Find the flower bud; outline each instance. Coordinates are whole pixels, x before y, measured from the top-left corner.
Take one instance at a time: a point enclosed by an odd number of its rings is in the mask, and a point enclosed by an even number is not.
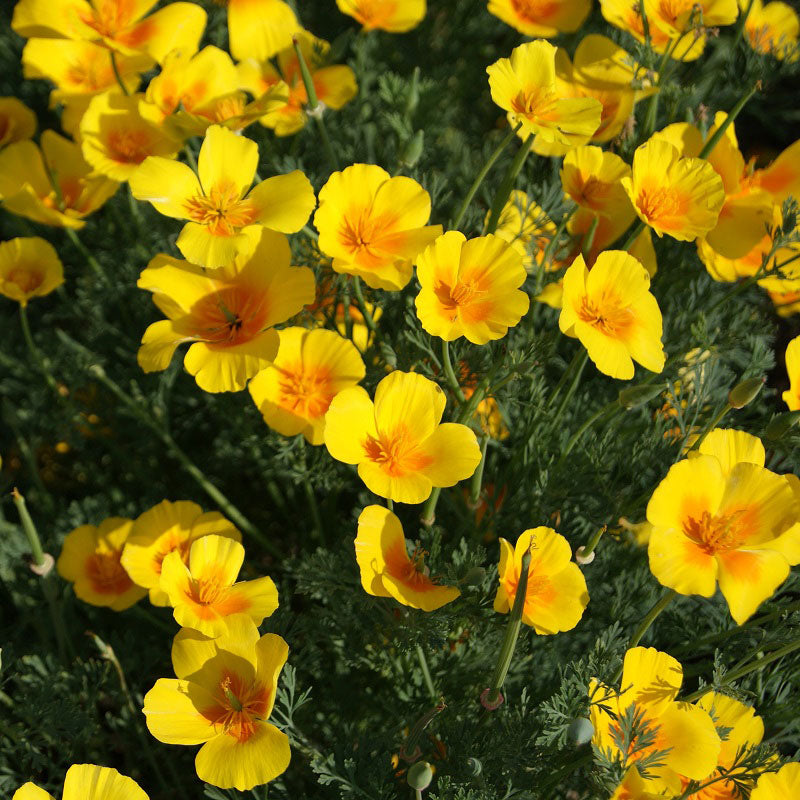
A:
[[[774,441],[781,440],[800,420],[800,410],[783,412],[776,416],[770,421],[765,430],[765,438]]]
[[[585,744],[592,740],[594,732],[593,725],[589,719],[582,717],[577,717],[570,724],[567,731],[567,738],[572,745],[577,747]]]
[[[477,759],[473,757],[468,758],[466,763],[467,767],[467,770],[471,776],[476,777],[481,774],[482,770],[482,763]]]
[[[425,761],[415,762],[408,770],[407,775],[407,782],[410,787],[418,791],[424,790],[428,788],[433,778],[433,769],[431,765]]]
[[[662,384],[654,384],[652,385],[638,385],[630,386],[620,391],[618,397],[618,404],[627,410],[631,410],[645,404],[662,392],[664,388]]]
[[[585,555],[587,549],[583,546],[581,546],[576,549],[575,554],[575,559],[578,564],[582,566],[592,563],[595,558],[595,553],[593,549],[588,555]]]
[[[473,567],[466,573],[460,582],[466,586],[479,586],[483,581],[487,571],[482,567]]]
[[[419,101],[419,82],[420,70],[419,66],[416,66],[412,74],[412,79],[407,92],[405,109],[406,115],[410,117],[416,109]]]
[[[413,137],[407,141],[403,149],[400,159],[401,163],[408,166],[414,166],[417,162],[422,154],[424,143],[424,131],[420,130],[415,133]]]
[[[763,375],[758,377],[750,378],[742,381],[733,388],[729,393],[728,398],[728,402],[731,407],[735,409],[740,409],[752,402],[760,392],[765,382]]]

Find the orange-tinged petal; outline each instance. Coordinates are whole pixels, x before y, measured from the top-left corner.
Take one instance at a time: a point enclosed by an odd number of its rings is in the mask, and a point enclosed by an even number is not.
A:
[[[719,565],[718,577],[720,589],[727,602],[733,619],[740,625],[750,618],[761,603],[770,598],[789,575],[790,567],[783,554],[768,549],[754,550],[740,549],[716,554]]]
[[[437,426],[433,433],[422,442],[422,450],[429,459],[422,471],[435,487],[448,487],[468,478],[474,473],[481,459],[481,453],[475,434],[468,426],[457,423],[444,423]]]
[[[191,545],[189,557],[189,569],[196,580],[206,580],[213,579],[221,585],[231,586],[235,581],[244,561],[244,547],[238,542],[229,538],[213,535],[195,540]]]
[[[651,572],[661,584],[685,595],[695,594],[710,598],[715,593],[718,568],[717,560],[703,548],[687,537],[681,529],[653,527],[648,544],[648,555]]]
[[[401,579],[389,574],[383,574],[383,586],[398,603],[428,612],[434,611],[451,602],[461,595],[460,591],[457,587],[437,585],[422,575],[411,583],[406,580]]]
[[[195,3],[183,2],[172,2],[134,25],[118,37],[117,41],[126,49],[143,51],[162,64],[168,54],[175,49],[187,53],[193,53],[197,50],[206,25],[207,16],[205,11]]]
[[[378,430],[382,432],[390,432],[401,428],[408,432],[409,437],[419,443],[431,436],[441,420],[446,403],[446,396],[439,386],[434,382],[417,373],[408,373],[396,370],[380,381],[375,392],[375,418]]]
[[[371,461],[362,461],[358,467],[358,475],[370,491],[380,496],[398,502],[411,504],[422,503],[430,496],[432,489],[432,484],[430,479],[420,472],[409,472],[399,475],[394,475],[389,473],[379,465]]]
[[[162,214],[179,219],[188,219],[188,214],[186,207],[187,202],[201,191],[200,184],[197,176],[189,166],[174,160],[151,156],[145,159],[139,168],[130,179],[131,192],[136,199],[149,202]]]
[[[333,458],[348,464],[359,464],[365,457],[364,443],[368,437],[376,438],[378,434],[375,422],[375,407],[367,392],[360,385],[342,391],[333,400],[326,415],[324,439],[326,447]]]
[[[369,505],[359,515],[355,547],[356,559],[360,572],[362,586],[368,594],[381,597],[390,597],[389,593],[384,586],[382,577],[386,567],[385,552],[396,551],[405,553],[405,539],[402,526],[398,518],[387,508],[377,505]]]
[[[255,142],[237,134],[220,125],[212,125],[207,130],[198,158],[198,175],[204,192],[207,196],[214,187],[232,185],[238,193],[239,197],[243,197],[252,184],[258,163],[258,148]]]

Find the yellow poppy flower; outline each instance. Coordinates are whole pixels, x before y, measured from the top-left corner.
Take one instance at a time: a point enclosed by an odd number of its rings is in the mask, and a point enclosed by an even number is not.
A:
[[[365,164],[354,164],[339,172],[334,172],[319,192],[319,207],[314,216],[314,224],[319,232],[319,247],[324,254],[333,258],[332,268],[337,272],[360,276],[372,289],[401,290],[412,277],[412,260],[443,231],[441,225],[426,225],[431,213],[430,195],[415,181],[405,176],[392,177],[381,167]]]
[[[61,800],[148,800],[148,796],[132,778],[121,775],[116,769],[88,764],[74,764],[67,770]],[[55,800],[49,793],[29,781],[14,793],[12,800]]]
[[[418,316],[423,327],[429,334],[451,341],[461,336],[478,345],[504,337],[510,327],[514,327],[529,308],[529,297],[519,289],[527,277],[522,258],[517,250],[498,236],[488,235],[468,240],[459,231],[449,231],[438,238],[417,257],[417,275],[421,288],[415,302]]]
[[[732,25],[739,15],[737,0],[671,0],[667,3],[660,0],[645,0],[645,10],[650,28],[660,30],[672,42],[677,42],[673,58],[681,60],[681,51],[698,47],[695,41],[700,42],[701,51],[707,34],[705,29],[723,26]]]
[[[119,183],[94,171],[84,158],[80,146],[48,129],[42,133],[39,149],[32,141],[17,142],[0,151],[0,201],[7,211],[40,223],[79,230],[86,224],[84,218],[100,208],[118,189]]]
[[[148,109],[141,95],[128,96],[106,93],[97,96],[91,100],[80,122],[79,137],[84,158],[96,171],[117,181],[128,181],[148,156],[165,156],[170,159],[179,151],[181,143],[166,131],[155,120],[147,118]]]
[[[157,255],[142,273],[137,285],[154,293],[154,302],[168,318],[151,324],[146,330],[138,354],[138,363],[146,373],[166,369],[177,347],[184,342],[194,342],[186,353],[184,364],[201,389],[210,392],[237,391],[244,389],[247,381],[274,359],[278,351],[279,339],[274,327],[296,314],[314,298],[314,276],[308,267],[290,267],[291,253],[286,236],[261,228],[261,236],[251,257],[237,259],[231,268],[208,271],[197,265],[164,255]]]
[[[658,795],[665,789],[668,796],[682,792],[681,775],[696,780],[703,780],[717,767],[721,743],[710,714],[699,706],[676,702],[683,676],[681,664],[669,655],[651,648],[635,647],[625,652],[620,692],[594,680],[590,684],[590,716],[594,731],[592,743],[596,749],[624,759],[617,740],[621,732],[620,720],[633,705],[641,723],[652,732],[654,742],[646,747],[635,739],[629,743],[627,762],[630,767],[654,752],[664,752],[660,767],[648,766],[649,778],[644,781],[646,789]]]
[[[419,374],[393,371],[378,384],[373,402],[362,386],[345,389],[334,398],[326,415],[324,437],[326,446],[332,457],[345,463],[358,465],[358,474],[369,490],[378,495],[402,503],[421,503],[429,497],[433,487],[448,487],[471,476],[482,459],[475,435],[467,426],[456,423],[439,424],[446,404],[444,392],[432,381]]]
[[[591,0],[489,0],[488,11],[526,36],[551,38],[561,32],[572,33],[578,30],[583,24],[591,9]]]
[[[199,154],[197,175],[188,165],[166,158],[154,157],[146,160],[131,181],[131,191],[137,199],[150,202],[161,214],[178,219],[188,220],[175,244],[187,260],[206,267],[228,267],[237,255],[244,257],[252,253],[263,228],[288,233],[299,231],[306,222],[315,202],[313,189],[305,175],[299,170],[265,179],[251,188],[258,164],[258,148],[256,143],[219,125],[212,125],[207,131]]]
[[[606,251],[599,255],[593,269],[589,271],[582,256],[578,256],[564,276],[562,309],[558,327],[567,335],[579,339],[600,371],[617,379],[628,380],[634,376],[633,360],[652,371],[660,374],[664,366],[665,357],[661,341],[662,331],[662,316],[655,297],[649,291],[650,277],[640,261],[623,251]]]
[[[352,17],[362,25],[365,31],[378,29],[393,33],[405,33],[416,27],[424,19],[426,12],[426,0],[336,0],[337,6],[342,13]]]
[[[790,195],[796,198],[800,195],[800,139],[786,148],[770,164],[763,168],[753,170],[749,177],[751,184],[769,193],[776,204],[781,204]]]
[[[521,574],[523,555],[530,549],[531,558],[528,573],[528,581],[521,622],[534,628],[537,634],[545,635],[571,630],[578,624],[589,601],[586,583],[580,568],[572,560],[572,551],[566,539],[551,528],[541,526],[522,532],[513,548],[503,537],[499,539],[501,552],[498,570],[499,586],[494,602],[494,610],[501,613],[509,613],[514,603]]]
[[[522,123],[519,135],[523,138],[536,133],[543,141],[569,145],[585,143],[600,126],[602,104],[594,98],[577,98],[565,97],[557,90],[555,64],[556,48],[543,39],[521,45],[513,50],[510,58],[502,58],[487,68],[492,99],[499,106],[508,112],[509,121],[512,126]]]
[[[196,51],[206,23],[206,12],[195,3],[173,2],[149,15],[145,16],[156,3],[148,0],[62,0],[21,0],[15,5],[11,28],[24,38],[73,39],[91,41],[125,55],[143,53],[160,63],[170,50]]]
[[[544,250],[557,229],[539,205],[532,201],[524,191],[513,189],[500,214],[495,234],[516,248],[522,256],[526,271],[531,271],[535,264],[541,264]]]
[[[150,602],[157,606],[169,606],[169,596],[159,588],[163,560],[170,552],[177,551],[185,563],[188,563],[190,545],[197,539],[213,534],[241,541],[241,534],[231,523],[218,512],[204,513],[200,506],[190,501],[172,502],[165,500],[138,516],[134,522],[132,531],[126,541],[121,558],[122,565],[135,584],[148,590]]]
[[[322,445],[326,413],[332,400],[340,391],[358,384],[365,376],[365,367],[359,352],[353,343],[333,331],[322,329],[309,330],[297,326],[279,330],[280,347],[273,363],[258,373],[247,385],[252,398],[267,424],[282,435],[293,436],[302,433],[311,445]]]
[[[284,81],[288,86],[288,98],[260,118],[261,124],[274,130],[277,136],[292,135],[304,127],[308,118],[304,110],[308,100],[295,49],[291,46],[277,54],[278,69],[269,61],[258,62],[252,58],[238,65],[239,79],[242,87],[259,97]],[[318,100],[328,108],[339,110],[356,96],[358,89],[355,74],[350,67],[343,65],[324,66],[330,47],[329,43],[312,35],[307,31],[301,31],[295,36],[308,67]]]
[[[608,800],[664,800],[664,795],[660,793],[655,794],[647,790],[647,784],[641,776],[636,767],[630,767],[627,771],[623,780]]]
[[[243,792],[270,781],[285,771],[290,761],[289,738],[268,721],[275,702],[279,674],[288,656],[288,646],[280,636],[271,633],[260,637],[253,621],[243,615],[230,625],[230,632],[216,639],[210,639],[191,629],[182,629],[175,638],[172,649],[172,662],[177,679],[159,679],[145,696],[143,710],[150,733],[161,742],[179,745],[203,745],[194,760],[199,779],[223,789],[235,788]]]
[[[231,53],[238,62],[252,58],[258,61],[266,61],[292,44],[292,37],[300,31],[301,27],[291,7],[282,0],[222,0],[228,8],[227,18]]]
[[[750,6],[750,12],[745,23],[745,33],[747,41],[756,52],[772,54],[776,58],[793,64],[800,56],[798,52],[798,38],[800,34],[800,18],[792,6],[779,0],[774,0],[765,4],[760,0],[754,0]],[[739,5],[742,10],[748,7],[750,0],[739,0]]]
[[[573,149],[565,156],[560,174],[562,186],[565,194],[579,206],[593,214],[617,219],[622,218],[625,224],[620,223],[623,230],[627,229],[635,215],[629,199],[620,182],[623,177],[630,177],[631,168],[616,154],[604,151],[598,146],[581,146]]]
[[[63,266],[55,250],[50,243],[39,237],[24,238],[20,237],[0,243],[0,294],[18,302],[25,307],[30,299],[47,295],[64,282]]]
[[[725,199],[724,187],[721,179],[709,162],[698,158],[682,158],[678,149],[667,141],[652,139],[635,150],[631,178],[623,177],[621,182],[633,205],[637,215],[661,237],[666,233],[676,239],[686,241],[703,236],[715,227]]]
[[[424,554],[418,549],[409,557],[402,525],[397,516],[383,506],[369,505],[361,513],[358,520],[358,529],[355,541],[355,551],[363,588],[370,595],[381,597],[391,597],[403,605],[429,612],[436,610],[460,596],[460,590],[455,587],[441,585],[429,576],[429,572],[424,563]]]
[[[787,347],[785,355],[785,362],[787,374],[790,382],[790,388],[782,393],[782,398],[790,410],[800,410],[800,335],[791,340]]]
[[[760,776],[756,785],[750,796],[750,800],[793,800],[800,795],[800,763],[796,762],[785,763],[777,772],[764,773]]]
[[[188,564],[184,562],[181,553],[175,550],[166,554],[162,563],[159,587],[168,597],[175,619],[182,627],[194,629],[209,637],[215,638],[229,632],[232,619],[244,614],[258,625],[278,607],[278,594],[274,582],[268,577],[235,582],[244,561],[244,547],[232,538],[211,534],[194,540],[190,545]]]
[[[659,582],[682,594],[714,595],[717,584],[728,603],[732,617],[739,625],[748,619],[788,576],[790,565],[800,563],[800,527],[797,523],[797,502],[788,479],[764,468],[764,446],[754,437],[734,431],[715,431],[707,437],[693,456],[674,464],[654,492],[647,509],[647,519],[653,526],[649,547],[650,569]]]
[[[134,584],[123,567],[120,560],[124,545],[132,530],[133,520],[114,517],[105,520],[98,526],[86,525],[76,528],[66,536],[56,566],[59,574],[66,580],[72,582],[76,596],[90,605],[108,607],[116,611],[122,611],[132,606],[145,596],[146,590]]]
[[[37,122],[36,115],[23,103],[15,97],[0,97],[0,149],[11,143],[30,139],[36,132]]]

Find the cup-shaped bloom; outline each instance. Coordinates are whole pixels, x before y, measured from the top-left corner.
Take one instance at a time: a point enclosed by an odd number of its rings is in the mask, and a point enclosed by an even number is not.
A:
[[[206,23],[206,12],[194,2],[174,2],[147,16],[147,12],[156,4],[148,0],[101,0],[21,0],[15,5],[11,28],[24,38],[67,39],[86,40],[123,54],[144,53],[160,63],[170,50],[196,51]]]
[[[683,679],[681,663],[669,655],[651,648],[635,647],[627,651],[624,658],[620,692],[593,680],[590,685],[591,719],[595,732],[592,741],[594,748],[624,758],[618,742],[623,732],[621,721],[633,713],[637,724],[628,743],[627,763],[631,767],[649,755],[661,752],[660,767],[648,767],[649,779],[645,782],[650,787],[667,788],[673,795],[682,792],[681,775],[696,780],[704,780],[718,764],[721,742],[709,713],[699,706],[675,701]]]
[[[796,762],[785,763],[777,772],[764,773],[760,776],[755,788],[750,795],[750,800],[793,800],[800,795],[800,763]]]
[[[278,53],[277,58],[278,69],[269,61],[246,60],[238,65],[239,79],[242,87],[259,97],[284,81],[288,88],[288,96],[282,104],[278,104],[260,119],[261,124],[274,130],[276,136],[286,136],[296,133],[304,127],[308,118],[305,109],[308,99],[295,48],[291,46]],[[343,65],[325,65],[330,48],[329,43],[302,30],[295,36],[309,70],[317,98],[327,108],[339,110],[356,96],[358,89],[355,74],[350,67]]]
[[[481,345],[505,336],[509,327],[514,327],[529,308],[529,298],[520,288],[527,276],[519,251],[500,237],[491,234],[468,240],[458,231],[449,231],[438,238],[417,257],[417,275],[421,289],[415,301],[419,320],[426,331],[447,341],[463,336],[475,344]]]
[[[708,161],[697,158],[683,158],[677,148],[664,140],[652,139],[635,150],[631,177],[622,177],[621,182],[633,205],[638,216],[661,237],[665,234],[679,240],[687,241],[704,236],[716,225],[725,197],[723,181]]]
[[[631,168],[616,154],[604,151],[598,146],[581,146],[573,149],[565,156],[560,174],[563,192],[579,206],[593,214],[623,220],[621,224],[624,230],[634,218],[634,212],[629,199],[620,182],[623,177],[630,177]]]
[[[800,526],[798,522],[797,499],[787,478],[764,469],[764,450],[757,438],[737,431],[713,431],[701,444],[694,456],[674,464],[652,495],[647,510],[647,519],[653,526],[648,548],[650,568],[658,581],[680,593],[712,597],[718,584],[734,619],[739,625],[748,619],[788,576],[791,566],[800,563]]]
[[[392,177],[381,167],[365,164],[354,164],[339,172],[334,172],[319,192],[319,207],[314,216],[314,223],[319,232],[319,246],[323,253],[333,258],[332,267],[337,272],[360,276],[372,289],[401,290],[412,276],[412,260],[443,231],[441,225],[427,225],[431,211],[430,196],[415,180],[402,176]]]
[[[148,800],[148,796],[133,779],[122,775],[116,770],[112,768],[88,764],[74,764],[67,770],[61,800]],[[49,793],[29,781],[14,793],[12,800],[55,800]]]
[[[134,584],[121,563],[121,555],[126,541],[132,530],[133,520],[115,517],[104,520],[99,526],[86,525],[76,528],[66,536],[56,566],[59,574],[66,580],[72,582],[74,591],[78,598],[91,605],[109,607],[116,611],[122,611],[132,606],[146,595],[146,590]]]
[[[393,33],[405,33],[416,27],[424,19],[426,12],[426,0],[336,0],[337,6],[342,13],[352,17],[360,23],[365,31],[378,29]]]
[[[800,410],[800,335],[791,340],[787,347],[785,355],[785,361],[786,369],[790,383],[790,387],[782,393],[782,398],[790,410]]]
[[[36,133],[37,121],[36,116],[33,111],[15,97],[0,97],[0,149],[11,143],[30,139]]]
[[[212,638],[225,634],[238,617],[246,614],[257,626],[278,607],[278,594],[274,583],[269,576],[246,581],[235,581],[244,561],[245,550],[240,542],[228,537],[211,534],[194,540],[190,545],[188,565],[179,551],[174,550],[165,556],[162,563],[159,587],[168,597],[176,621],[183,627],[195,629]]]
[[[391,597],[401,604],[426,611],[433,611],[454,600],[461,595],[457,587],[441,585],[429,576],[429,570],[425,565],[422,551],[418,549],[409,555],[401,522],[394,513],[380,505],[370,505],[360,513],[355,544],[355,551],[363,588],[370,595],[381,597]]]
[[[241,541],[241,534],[229,521],[218,512],[203,512],[201,507],[190,501],[172,502],[165,500],[138,516],[134,523],[133,528],[125,543],[120,562],[135,584],[148,590],[150,602],[157,606],[169,606],[169,596],[159,588],[163,560],[170,552],[177,551],[185,563],[188,563],[190,546],[194,540],[212,534],[228,537],[237,541]]]
[[[258,373],[249,383],[248,390],[268,426],[285,436],[293,436],[301,433],[311,445],[321,445],[324,440],[325,415],[333,399],[338,393],[359,383],[365,375],[365,367],[359,351],[351,341],[330,330],[289,327],[279,331],[280,344],[278,354],[270,365]]]
[[[150,202],[161,214],[188,221],[177,239],[177,247],[188,260],[206,267],[227,267],[237,256],[251,253],[264,227],[285,233],[297,232],[305,224],[315,204],[314,192],[306,176],[299,170],[266,179],[251,188],[258,164],[258,148],[256,143],[219,125],[212,125],[207,131],[199,154],[197,175],[188,165],[165,158],[155,157],[146,159],[131,182],[131,191],[137,199]]]
[[[750,9],[745,25],[745,36],[752,49],[760,53],[769,53],[778,59],[793,63],[800,57],[798,53],[798,39],[800,35],[800,18],[796,10],[790,5],[779,0],[774,0],[765,4],[760,0],[753,0],[752,4],[738,0],[742,13],[746,7]]]
[[[739,14],[737,0],[679,0],[666,3],[659,0],[644,0],[645,11],[650,29],[658,31],[676,46],[672,56],[675,60],[688,60],[680,53],[685,52],[692,57],[698,49],[702,52],[707,34],[706,29],[734,24]]]
[[[185,356],[184,365],[203,390],[211,392],[238,391],[243,389],[249,379],[272,362],[278,352],[279,338],[273,326],[286,321],[314,299],[314,275],[308,267],[290,267],[291,253],[286,236],[263,228],[255,250],[249,257],[237,259],[231,268],[212,270],[164,255],[157,255],[142,273],[137,285],[154,293],[154,302],[168,318],[151,324],[146,330],[138,354],[138,363],[146,373],[166,369],[177,347],[184,342],[193,342]]]
[[[83,157],[80,146],[48,129],[42,133],[39,149],[32,141],[17,142],[0,151],[0,201],[5,209],[20,216],[48,225],[78,229],[85,225],[84,218],[98,209],[117,191],[119,183],[104,175],[96,173]]]
[[[229,633],[215,639],[210,639],[191,629],[183,629],[176,635],[172,649],[172,662],[177,679],[159,679],[145,696],[143,710],[150,733],[161,742],[179,745],[203,745],[194,760],[199,779],[223,789],[234,788],[245,791],[270,781],[285,771],[290,761],[289,738],[267,721],[274,706],[279,675],[288,655],[288,646],[280,636],[269,634],[259,637],[257,628],[249,618],[242,616],[232,625]]]
[[[24,238],[20,237],[0,243],[0,294],[18,302],[25,307],[31,298],[45,296],[64,283],[63,266],[55,250],[50,243],[39,237]]]
[[[505,538],[500,538],[499,586],[494,601],[494,610],[501,613],[509,613],[514,604],[521,575],[523,555],[530,550],[531,557],[528,572],[528,581],[521,619],[527,625],[533,627],[537,634],[546,635],[571,630],[578,624],[589,601],[585,579],[579,566],[572,561],[572,551],[566,539],[551,528],[542,526],[522,532],[513,547]]]
[[[128,181],[149,156],[171,157],[180,149],[180,142],[152,119],[147,118],[148,109],[141,95],[128,96],[106,93],[93,98],[79,123],[79,136],[84,158],[98,172],[116,181]]]
[[[526,36],[551,38],[562,32],[571,33],[577,31],[583,24],[591,9],[591,0],[489,0],[488,11]]]
[[[358,475],[369,489],[379,496],[403,503],[421,503],[429,497],[433,487],[449,487],[471,476],[479,464],[481,456],[475,435],[471,429],[460,423],[440,423],[446,403],[444,392],[432,381],[419,374],[394,371],[382,380],[376,388],[374,404],[362,386],[345,389],[334,398],[326,415],[324,435],[326,448],[334,458],[345,463],[358,465]]]
[[[495,234],[511,244],[523,255],[523,263],[527,271],[533,270],[534,263],[540,264],[545,249],[557,228],[539,205],[532,201],[524,191],[513,190],[500,214]]]
[[[492,99],[500,107],[509,112],[509,121],[513,126],[521,122],[520,136],[536,134],[544,141],[568,145],[585,143],[599,128],[602,108],[601,103],[595,99],[566,97],[558,91],[555,68],[556,48],[543,39],[521,45],[513,50],[510,58],[502,58],[487,68]]]
[[[602,252],[589,272],[582,256],[577,257],[564,276],[562,309],[558,324],[562,332],[581,341],[592,360],[600,371],[617,379],[630,380],[634,374],[633,360],[657,374],[664,368],[665,357],[661,341],[662,331],[662,316],[656,300],[650,291],[650,277],[646,269],[636,258],[625,252],[617,250]]]
[[[282,0],[228,0],[228,26],[231,55],[239,62],[250,58],[265,62],[292,44],[292,37],[301,31],[301,27],[291,7]]]

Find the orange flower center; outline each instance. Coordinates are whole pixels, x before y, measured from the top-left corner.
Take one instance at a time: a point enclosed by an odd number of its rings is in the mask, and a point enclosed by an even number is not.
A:
[[[573,195],[575,202],[593,209],[602,209],[607,202],[611,189],[611,184],[600,180],[594,176],[590,176],[584,181],[581,175],[576,182]]]
[[[533,88],[519,92],[511,101],[510,105],[513,112],[517,113],[529,118],[538,117],[542,117],[546,118],[552,113],[553,107],[557,99],[555,92],[552,89],[543,87],[533,87]]]
[[[116,81],[109,63],[100,62],[96,57],[90,57],[73,61],[68,66],[66,72],[67,84],[93,92],[102,88],[106,88]]]
[[[223,733],[231,736],[241,743],[246,742],[256,731],[258,724],[266,720],[270,696],[270,690],[256,682],[248,682],[234,673],[225,670],[215,693],[217,705],[200,713],[214,725],[221,727]]]
[[[141,164],[147,156],[151,154],[151,140],[147,131],[140,129],[116,129],[108,133],[106,144],[110,158],[118,163],[127,164]]]
[[[736,784],[732,781],[721,779],[698,791],[687,796],[686,800],[738,800],[743,796],[737,787],[737,783],[741,782],[742,778],[739,777]],[[704,784],[722,776],[720,770],[716,770],[704,779]],[[684,776],[680,776],[683,790],[685,790],[692,781]],[[752,782],[748,781],[748,785],[752,786]],[[726,767],[731,768],[729,763]]]
[[[90,555],[85,562],[85,572],[91,583],[93,590],[99,594],[105,594],[120,595],[132,588],[134,584],[122,566],[120,560],[121,550],[114,550],[110,552],[97,552]]]
[[[369,434],[363,444],[367,459],[379,465],[385,473],[392,477],[400,477],[418,472],[430,464],[432,460],[421,448],[418,443],[408,432],[403,425],[391,433],[381,434],[376,439]]]
[[[257,217],[257,210],[250,201],[241,198],[239,189],[232,182],[221,182],[211,188],[208,195],[202,194],[196,195],[184,204],[189,219],[208,228],[210,233],[217,236],[230,236],[236,234],[243,227],[253,224]]]
[[[676,27],[680,17],[690,11],[695,4],[700,5],[694,0],[661,0],[658,7],[659,16],[664,20]]]
[[[355,259],[380,262],[380,253],[375,246],[375,242],[385,234],[389,222],[383,217],[371,217],[371,207],[355,213],[345,214],[342,226],[339,231],[339,239],[344,248],[350,252]]]
[[[385,552],[386,572],[394,578],[413,590],[419,591],[432,588],[436,585],[429,577],[429,571],[424,564],[425,551],[420,548],[416,548],[410,558],[406,551],[404,543],[398,543],[397,547]]]
[[[26,294],[30,294],[40,287],[44,280],[44,274],[32,267],[16,267],[7,274],[5,281],[14,284],[19,287],[22,292]]]
[[[193,306],[190,313],[193,332],[196,337],[204,341],[224,346],[230,346],[250,341],[264,329],[268,310],[266,295],[256,294],[248,287],[231,286],[205,296]]]
[[[712,515],[705,510],[699,519],[690,517],[685,521],[683,526],[685,535],[700,545],[708,555],[737,549],[744,541],[746,534],[742,518],[744,511],[735,511],[729,514],[717,516]]]
[[[577,313],[580,319],[606,335],[612,337],[619,338],[623,335],[633,322],[633,315],[630,308],[621,304],[618,298],[602,294],[598,301],[590,299],[587,295],[583,297]]]
[[[665,227],[676,227],[683,224],[687,208],[686,198],[672,187],[654,186],[643,186],[639,191],[636,204],[642,214],[648,221],[656,222]]]
[[[245,109],[245,100],[242,94],[233,94],[221,99],[214,104],[210,117],[216,122],[222,122],[233,119],[242,115]]]
[[[511,5],[517,16],[526,21],[534,23],[539,22],[549,17],[557,8],[558,4],[552,0],[511,0]]]
[[[188,565],[189,552],[192,542],[182,534],[174,533],[164,537],[162,541],[158,543],[156,552],[152,556],[151,567],[156,574],[161,575],[163,561],[168,554],[174,551],[179,552],[184,563]]]
[[[95,0],[93,9],[83,12],[79,12],[78,16],[83,23],[97,32],[100,36],[114,38],[116,34],[131,24],[134,16],[134,9],[132,0]]]
[[[458,282],[451,286],[441,282],[433,289],[443,309],[450,315],[450,320],[454,321],[458,315],[459,309],[468,306],[487,294],[486,290],[478,287],[475,281]]]
[[[773,50],[779,49],[778,46],[781,42],[782,34],[776,31],[772,25],[766,23],[746,22],[745,29],[753,49],[761,53],[767,53]]]
[[[279,405],[307,419],[316,419],[324,415],[328,409],[333,398],[331,390],[329,370],[322,368],[310,369],[301,365],[297,365],[292,368],[286,367],[278,368],[280,373],[279,384]]]

